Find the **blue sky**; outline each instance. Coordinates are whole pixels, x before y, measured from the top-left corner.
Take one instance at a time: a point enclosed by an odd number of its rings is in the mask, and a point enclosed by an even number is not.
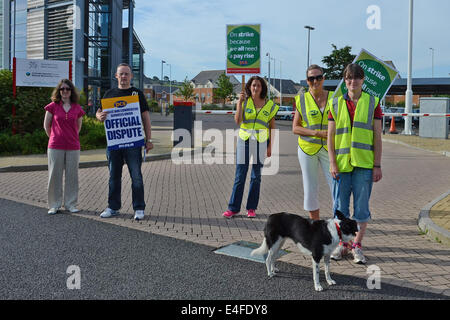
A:
[[[316,27],[311,33],[310,62],[322,65],[322,57],[330,54],[332,49],[331,44],[335,44],[339,49],[347,45],[352,46],[352,53],[357,54],[363,48],[380,58],[393,61],[403,78],[407,78],[409,0],[343,0],[339,1],[327,0],[274,0],[135,0],[135,29],[146,50],[144,72],[148,77],[161,76],[161,59],[171,64],[172,78],[181,81],[186,77],[190,80],[202,70],[225,69],[225,29],[227,24],[261,24],[262,69],[261,74],[267,76],[268,60],[265,53],[269,52],[276,60],[276,77],[279,78],[280,60],[282,64],[282,78],[291,79],[297,82],[305,78],[307,47],[307,31],[303,26],[310,25]],[[434,48],[434,77],[450,77],[450,0],[414,0],[413,67],[413,77],[431,77],[432,52],[429,48]],[[376,5],[380,9],[379,22],[380,29],[368,29],[367,22],[374,13],[366,13],[370,5]],[[169,75],[169,68],[164,66],[164,75]]]

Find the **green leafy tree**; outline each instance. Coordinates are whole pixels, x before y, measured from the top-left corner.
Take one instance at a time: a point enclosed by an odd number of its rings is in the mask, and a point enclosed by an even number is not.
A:
[[[233,91],[233,85],[230,80],[228,76],[224,73],[219,76],[219,77],[216,83],[218,87],[214,90],[214,96],[219,99],[223,100],[223,104],[225,104],[226,100],[229,99],[231,100],[235,98],[235,95]]]
[[[341,79],[343,72],[345,68],[348,64],[352,63],[356,56],[356,55],[351,54],[351,46],[345,46],[344,48],[338,49],[336,45],[332,44],[333,49],[331,54],[327,56],[323,57],[322,61],[326,66],[324,69],[325,77],[328,79]]]
[[[181,86],[177,92],[176,95],[184,98],[184,101],[188,101],[194,98],[195,94],[194,93],[194,88],[190,81],[186,77]]]

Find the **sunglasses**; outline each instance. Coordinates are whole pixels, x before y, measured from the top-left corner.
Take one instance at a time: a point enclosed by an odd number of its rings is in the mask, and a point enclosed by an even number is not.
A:
[[[71,88],[63,87],[58,90],[62,91],[71,91]]]
[[[307,77],[307,81],[312,82],[314,82],[314,80],[321,81],[323,80],[323,74],[321,75],[315,76],[311,76]]]

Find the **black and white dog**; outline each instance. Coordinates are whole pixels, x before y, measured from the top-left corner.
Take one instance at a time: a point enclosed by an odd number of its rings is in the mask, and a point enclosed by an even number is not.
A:
[[[278,257],[277,253],[284,243],[287,238],[292,239],[302,253],[312,256],[313,274],[314,285],[317,292],[323,290],[319,282],[320,260],[324,257],[325,267],[325,274],[326,280],[329,285],[333,285],[337,283],[331,279],[329,266],[330,262],[330,256],[333,251],[338,245],[340,241],[348,242],[358,231],[357,221],[346,218],[338,209],[336,212],[336,218],[332,219],[315,221],[301,217],[297,215],[283,212],[270,215],[264,229],[264,239],[260,247],[252,251],[250,255],[263,255],[268,252],[266,263],[267,271],[269,277],[273,277],[278,270],[274,267],[275,262]]]

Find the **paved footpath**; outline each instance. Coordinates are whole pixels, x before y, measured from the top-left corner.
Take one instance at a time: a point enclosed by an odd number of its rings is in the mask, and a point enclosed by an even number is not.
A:
[[[263,177],[260,202],[256,219],[249,219],[243,214],[229,220],[222,218],[221,214],[226,208],[233,184],[235,164],[175,164],[169,159],[143,163],[143,174],[146,187],[145,194],[147,205],[145,220],[138,222],[133,221],[130,179],[125,168],[124,172],[121,215],[111,219],[99,219],[98,214],[107,206],[108,172],[107,167],[85,168],[79,170],[80,184],[79,207],[82,211],[78,216],[206,245],[217,248],[241,240],[259,243],[262,239],[262,231],[268,215],[282,211],[304,214],[301,173],[296,154],[296,139],[286,127],[280,131],[280,167],[277,174]],[[367,279],[369,266],[376,265],[381,269],[382,282],[443,294],[450,296],[450,248],[430,240],[417,228],[418,213],[425,205],[448,190],[450,178],[450,158],[441,155],[390,143],[383,143],[383,180],[374,185],[371,201],[372,219],[363,243],[364,252],[369,262],[365,266],[353,264],[350,259],[332,263],[332,272]],[[0,173],[0,198],[12,200],[46,208],[46,195],[47,171]],[[282,257],[281,261],[311,268],[310,258],[300,254],[291,242],[286,242],[285,247],[290,253]],[[321,216],[325,219],[331,217],[331,200],[325,181],[321,175],[320,189]],[[248,182],[244,196],[244,205],[248,187]]]

